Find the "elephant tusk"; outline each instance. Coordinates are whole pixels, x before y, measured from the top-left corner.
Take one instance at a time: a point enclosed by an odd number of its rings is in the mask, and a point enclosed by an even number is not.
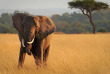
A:
[[[34,37],[33,40],[31,42],[27,42],[28,44],[32,44],[34,41]]]
[[[22,39],[22,46],[25,47],[24,43],[24,39]]]

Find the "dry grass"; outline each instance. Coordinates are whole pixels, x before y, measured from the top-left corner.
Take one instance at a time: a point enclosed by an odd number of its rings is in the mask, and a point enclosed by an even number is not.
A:
[[[73,34],[68,35],[64,34],[55,34],[53,37],[51,44],[51,48],[48,60],[48,67],[46,68],[40,68],[38,71],[36,68],[35,61],[34,63],[34,59],[32,56],[28,56],[27,54],[24,65],[24,68],[19,70],[17,68],[19,53],[20,43],[16,34],[0,34],[0,74],[110,74],[110,34],[95,34],[97,35],[89,34]]]

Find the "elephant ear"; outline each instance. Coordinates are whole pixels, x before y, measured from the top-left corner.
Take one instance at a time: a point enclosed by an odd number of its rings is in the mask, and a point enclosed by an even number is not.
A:
[[[16,29],[20,34],[23,33],[22,29],[23,31],[22,26],[22,22],[25,15],[26,17],[26,14],[22,13],[16,13],[18,14],[14,14],[12,17],[13,25],[15,29],[16,27]]]
[[[42,37],[43,35],[43,39],[44,38],[53,33],[54,31],[55,33],[56,28],[54,24],[51,19],[45,16],[37,16],[37,18],[36,16],[37,20],[35,20],[37,26],[40,26],[38,34],[39,33]]]

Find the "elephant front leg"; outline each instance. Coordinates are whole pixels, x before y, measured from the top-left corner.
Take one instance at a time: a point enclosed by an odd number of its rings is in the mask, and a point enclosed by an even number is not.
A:
[[[20,49],[19,60],[18,64],[18,68],[23,67],[24,62],[25,58],[26,52],[22,46]]]
[[[43,51],[44,47],[44,40],[42,40],[39,46],[39,48],[37,52],[35,53],[38,54],[38,58],[40,59],[41,66],[43,63],[43,55],[44,49]]]
[[[36,55],[33,53],[32,53],[35,60],[36,65],[39,66],[40,66],[39,62],[40,63],[39,57],[38,59],[38,55]]]
[[[43,54],[44,50],[43,52],[44,45],[43,47],[44,43],[44,41],[42,40],[37,47],[34,54],[34,51],[32,51],[33,54],[35,59],[36,65],[40,66],[41,67],[43,63]]]
[[[41,47],[41,64],[43,64],[43,47]]]
[[[36,49],[36,53],[32,51],[33,56],[35,60],[35,64],[37,65],[37,69],[42,66],[41,59],[41,49],[37,50]]]
[[[32,53],[35,60],[35,64],[37,65],[37,69],[38,71],[39,67],[41,67],[39,58],[34,54],[36,53]]]
[[[48,58],[50,46],[50,44],[46,49],[44,54],[43,57],[44,66],[47,66],[47,62],[46,64]]]

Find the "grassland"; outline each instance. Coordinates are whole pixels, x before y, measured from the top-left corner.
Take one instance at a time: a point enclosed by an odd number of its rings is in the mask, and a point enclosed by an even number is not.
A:
[[[17,68],[19,53],[20,43],[17,34],[0,34],[0,74],[110,74],[110,34],[75,34],[71,34],[65,35],[67,34],[54,34],[51,44],[51,47],[49,56],[47,64],[48,64],[47,68],[41,68],[38,70],[37,71],[33,56],[30,56],[26,55],[26,57],[23,69],[18,70]]]

